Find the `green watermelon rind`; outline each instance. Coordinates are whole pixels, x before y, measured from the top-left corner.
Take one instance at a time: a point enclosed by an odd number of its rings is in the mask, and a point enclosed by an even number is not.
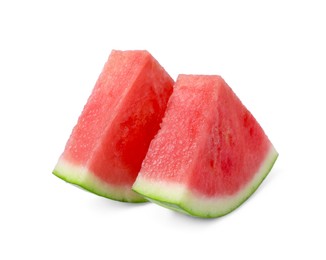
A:
[[[132,189],[136,192],[150,201],[167,208],[190,215],[195,217],[208,218],[214,218],[226,215],[234,210],[244,203],[258,188],[270,172],[275,162],[278,157],[278,153],[272,145],[268,154],[262,163],[260,168],[249,183],[235,195],[230,196],[226,198],[210,198],[197,194],[183,186],[175,183],[169,183],[162,181],[147,180],[144,178],[138,177],[135,182]]]
[[[81,166],[75,165],[63,159],[60,159],[52,173],[63,180],[71,184],[79,186],[83,189],[96,194],[97,195],[114,200],[124,202],[131,202],[136,203],[147,202],[147,200],[142,196],[132,191],[130,186],[116,186],[110,185],[104,182],[97,177],[86,168]]]

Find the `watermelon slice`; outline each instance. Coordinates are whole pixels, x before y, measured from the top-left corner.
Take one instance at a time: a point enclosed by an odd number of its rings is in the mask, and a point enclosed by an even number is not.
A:
[[[152,139],[157,132],[166,108],[167,102],[172,92],[174,82],[171,78],[153,57],[146,51],[112,51],[79,119],[53,172],[54,174],[68,182],[78,185],[96,194],[116,200],[132,202],[141,202],[146,200],[131,190],[132,185],[135,180]]]
[[[261,127],[222,78],[218,76],[180,75],[174,87],[174,91],[170,98],[161,128],[151,144],[133,188],[133,190],[159,205],[198,217],[217,217],[227,214],[243,203],[258,187],[270,171],[278,155],[276,151]]]

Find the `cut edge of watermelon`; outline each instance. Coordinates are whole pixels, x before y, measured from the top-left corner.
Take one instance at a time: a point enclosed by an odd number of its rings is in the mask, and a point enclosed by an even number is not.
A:
[[[76,185],[86,190],[96,194],[103,197],[119,201],[126,202],[131,202],[138,203],[147,201],[144,197],[138,194],[131,190],[131,187],[127,185],[123,186],[113,186],[105,183],[88,170],[86,167],[75,165],[61,158],[58,162],[55,168],[52,173],[63,180],[71,184]]]
[[[193,216],[204,218],[214,218],[224,216],[237,208],[247,200],[257,189],[269,173],[278,157],[278,153],[272,145],[271,145],[270,149],[262,164],[252,180],[242,189],[237,194],[223,198],[209,198],[199,194],[197,194],[189,190],[183,185],[175,183],[169,183],[162,181],[156,181],[146,180],[146,178],[138,177],[132,189],[150,201],[167,208]]]

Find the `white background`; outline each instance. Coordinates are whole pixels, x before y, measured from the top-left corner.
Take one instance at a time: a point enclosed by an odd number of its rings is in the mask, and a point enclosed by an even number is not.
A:
[[[326,52],[326,9],[321,1],[116,1],[0,1],[0,186],[0,259],[257,259],[326,259],[326,212],[325,122]],[[269,176],[254,195],[236,211],[222,218],[210,220],[198,219],[182,215],[149,203],[140,205],[121,203],[102,198],[69,185],[51,174],[57,160],[107,58],[112,49],[148,49],[175,79],[178,73],[221,74],[261,124],[279,152],[280,156]]]

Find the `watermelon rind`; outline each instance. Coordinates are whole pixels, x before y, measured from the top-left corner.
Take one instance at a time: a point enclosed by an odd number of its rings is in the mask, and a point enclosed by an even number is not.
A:
[[[129,202],[138,203],[147,201],[144,197],[138,194],[131,190],[129,185],[123,186],[116,186],[108,184],[101,180],[97,177],[85,167],[75,165],[61,158],[53,171],[53,174],[67,182],[78,186],[86,190],[96,194],[100,196],[114,200],[125,202]]]
[[[133,190],[150,201],[167,208],[183,213],[196,217],[207,218],[214,218],[223,216],[233,211],[246,201],[257,189],[266,177],[272,168],[278,156],[278,153],[272,145],[271,146],[267,155],[261,164],[260,168],[254,175],[253,179],[250,181],[241,189],[235,194],[231,196],[219,197],[208,197],[190,190],[184,185],[176,183],[170,183],[163,180],[155,180],[147,179],[141,176],[147,175],[140,174],[136,180],[132,188]]]

